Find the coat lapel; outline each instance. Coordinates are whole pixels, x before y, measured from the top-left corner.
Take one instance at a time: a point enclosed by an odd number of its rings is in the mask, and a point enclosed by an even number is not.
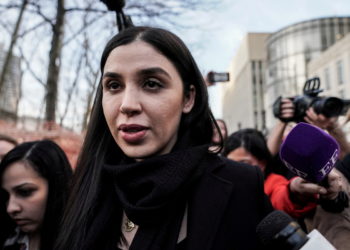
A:
[[[204,175],[195,192],[192,200],[189,204],[188,233],[188,249],[196,249],[207,250],[211,249],[212,243],[219,226],[233,188],[233,184],[232,183],[221,178],[212,173],[213,170]],[[208,168],[212,168],[215,166],[220,167],[217,162],[207,161]]]

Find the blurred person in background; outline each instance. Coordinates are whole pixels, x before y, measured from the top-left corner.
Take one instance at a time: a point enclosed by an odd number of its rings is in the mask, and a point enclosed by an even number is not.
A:
[[[53,250],[53,243],[56,238],[59,225],[68,194],[68,186],[70,182],[72,171],[66,156],[62,149],[54,142],[47,140],[26,142],[17,146],[7,153],[0,164],[0,248],[6,250]]]
[[[15,147],[17,144],[17,140],[9,136],[4,134],[0,134],[0,163],[5,154]]]

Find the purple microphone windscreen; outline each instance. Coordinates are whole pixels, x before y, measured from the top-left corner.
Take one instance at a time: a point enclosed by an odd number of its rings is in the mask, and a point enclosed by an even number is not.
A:
[[[334,138],[318,127],[305,123],[298,123],[290,132],[283,143],[280,150],[280,157],[285,164],[292,172],[309,181],[316,183],[320,183],[333,168],[338,158],[340,149],[338,144]]]

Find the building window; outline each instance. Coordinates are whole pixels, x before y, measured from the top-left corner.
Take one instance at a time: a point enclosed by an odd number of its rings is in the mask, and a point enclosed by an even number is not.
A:
[[[255,129],[258,129],[258,112],[256,111],[254,111],[254,119],[255,127],[254,125]]]
[[[338,83],[339,85],[344,83],[344,79],[343,64],[341,60],[339,60],[336,64],[337,69],[337,73]]]
[[[341,99],[345,99],[345,94],[344,90],[339,90],[339,96]]]
[[[263,110],[261,111],[262,119],[262,129],[265,130],[266,128],[266,115],[265,110]]]
[[[331,89],[330,84],[331,86],[330,81],[330,72],[329,68],[326,68],[324,71],[324,85],[326,90],[327,90]]]

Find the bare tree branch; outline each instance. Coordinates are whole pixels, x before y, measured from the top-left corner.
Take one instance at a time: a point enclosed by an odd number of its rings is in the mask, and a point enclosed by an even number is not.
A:
[[[93,8],[80,8],[76,7],[74,8],[67,8],[65,9],[67,13],[68,12],[78,11],[83,12],[87,12],[100,13],[105,14],[109,12],[108,10],[105,10]]]
[[[76,70],[76,74],[75,78],[72,83],[71,87],[68,89],[67,93],[67,98],[64,111],[60,119],[60,124],[62,127],[63,123],[63,122],[67,114],[68,109],[71,102],[72,95],[77,85],[79,77],[80,77],[80,73],[82,64],[84,58],[84,54],[82,54],[79,59]]]
[[[103,15],[99,15],[101,16],[98,16],[88,22],[87,22],[76,32],[69,38],[65,41],[63,42],[63,46],[67,45],[67,44],[73,40],[79,35],[88,27],[94,23],[99,20],[103,17],[105,16]]]
[[[38,14],[41,18],[52,26],[52,29],[54,29],[54,22],[52,20],[42,13],[41,8],[41,6],[36,2],[31,3],[29,4],[35,8],[32,12],[32,10],[28,10],[28,12],[31,12],[35,14]]]
[[[36,74],[32,69],[30,65],[29,59],[28,61],[24,55],[23,48],[22,50],[21,46],[17,46],[17,47],[20,52],[20,56],[21,60],[23,60],[25,64],[26,68],[37,81],[43,86],[45,86],[45,81],[38,76]]]
[[[22,37],[21,38],[28,34],[29,33],[44,25],[45,23],[46,25],[46,21],[43,21],[39,23],[26,30],[21,33],[23,34],[19,34],[18,37]]]

